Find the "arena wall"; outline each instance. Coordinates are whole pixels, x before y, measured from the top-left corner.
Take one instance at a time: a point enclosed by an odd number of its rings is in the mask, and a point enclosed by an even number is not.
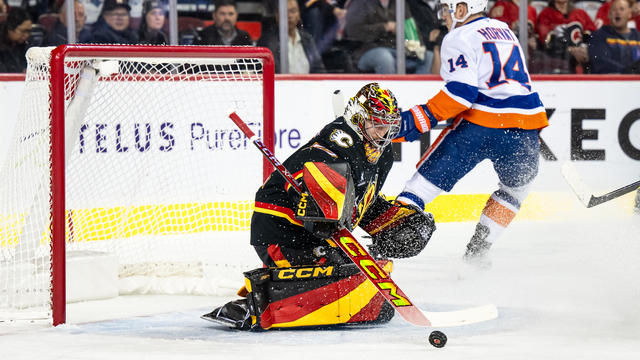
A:
[[[535,181],[530,195],[517,219],[524,220],[560,219],[573,216],[573,210],[581,206],[560,175],[560,166],[565,160],[572,159],[588,184],[596,191],[604,192],[637,180],[640,176],[640,78],[621,76],[538,76],[534,77],[534,90],[538,91],[549,115],[550,125],[541,132],[542,148],[539,177]],[[299,76],[281,75],[276,78],[275,90],[276,128],[276,155],[282,160],[301,146],[325,124],[333,118],[333,92],[340,89],[346,99],[367,82],[377,81],[395,93],[401,108],[406,109],[415,104],[423,103],[437,93],[443,82],[436,76],[377,76],[355,75]],[[498,180],[492,170],[489,162],[485,161],[455,186],[451,193],[442,195],[428,207],[439,221],[465,221],[477,219],[487,197],[496,188]],[[21,101],[24,75],[0,75],[0,163],[4,160]],[[420,141],[395,146],[397,161],[382,192],[392,197],[401,190],[405,180],[411,176],[423,150],[436,139],[441,130],[435,130]],[[192,144],[201,141],[193,131],[174,134],[176,143]],[[617,201],[616,206],[626,213],[632,212],[633,198],[631,194]],[[175,121],[189,123],[189,118]],[[158,136],[158,143],[164,139]]]

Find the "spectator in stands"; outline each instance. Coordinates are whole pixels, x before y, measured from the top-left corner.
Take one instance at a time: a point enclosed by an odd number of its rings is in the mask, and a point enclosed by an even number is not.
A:
[[[632,0],[612,0],[609,12],[609,21],[610,25],[605,25],[595,32],[589,44],[588,50],[591,67],[593,73],[640,73],[640,35],[636,29],[630,29],[627,24],[631,18],[632,9],[631,11]]]
[[[297,0],[299,9],[302,27],[316,40],[321,39],[325,30],[327,18],[326,18],[327,10],[330,8],[328,3],[324,0]]]
[[[143,4],[142,19],[138,33],[140,44],[163,45],[168,43],[167,36],[163,30],[167,12],[165,4],[158,0],[146,0]]]
[[[0,13],[6,13],[8,9],[4,1],[5,0],[0,0]]]
[[[604,25],[609,25],[609,11],[612,1],[608,0],[601,5],[597,12],[596,16],[595,23],[598,29]],[[640,30],[640,2],[636,1],[632,1],[632,14],[631,18],[635,25],[635,30]]]
[[[26,10],[16,7],[9,9],[6,20],[0,24],[0,73],[21,73],[25,72],[27,66],[25,54],[29,46],[27,41],[31,33],[32,23],[30,15]]]
[[[324,32],[321,38],[314,38],[318,50],[323,58],[323,61],[329,72],[355,72],[355,70],[350,52],[343,39],[344,30],[346,23],[347,6],[351,0],[326,0],[329,5],[330,13],[325,18],[329,17],[330,21],[325,24]]]
[[[214,24],[203,29],[199,36],[194,43],[194,45],[253,45],[250,35],[245,31],[238,29],[236,26],[238,15],[236,3],[234,0],[216,0],[214,10],[212,14]]]
[[[311,35],[304,30],[299,26],[301,21],[297,0],[287,0],[288,46],[288,57],[289,73],[303,74],[308,73],[322,73],[326,72],[324,64]],[[276,72],[280,73],[280,40],[278,31],[268,31],[263,33],[257,45],[265,47],[270,49],[274,55]],[[276,22],[279,22],[279,15],[277,11],[275,14]],[[277,25],[274,29],[278,29]]]
[[[343,38],[344,27],[346,20],[346,5],[352,0],[297,0],[301,18],[301,25],[297,27],[305,30],[305,32],[311,35],[315,43],[315,47],[322,58],[323,63],[327,72],[346,73],[356,72],[351,56],[351,51]],[[275,19],[275,14],[279,12],[279,1],[262,0],[264,11],[262,18],[262,33],[279,33]]]
[[[546,54],[557,61],[548,62],[537,71],[531,72],[560,73],[574,73],[584,65],[588,63],[587,44],[590,33],[596,30],[595,24],[586,12],[573,6],[573,0],[549,0],[549,5],[540,12],[536,26],[538,37],[545,45]]]
[[[438,18],[437,11],[428,4],[432,2],[431,0],[406,0],[406,4],[412,14],[422,38],[425,40],[427,48],[432,50],[433,46],[433,42],[438,36],[442,30],[447,31],[447,29]]]
[[[67,1],[65,1],[60,8],[58,12],[58,19],[55,23],[51,32],[47,36],[44,41],[44,46],[56,46],[66,44],[68,43],[67,24]],[[84,6],[79,0],[73,0],[74,4],[76,42],[80,43],[89,41],[90,36],[90,32],[85,29],[84,28],[86,17]]]
[[[102,9],[101,15],[97,22],[94,24],[89,42],[103,44],[135,44],[139,41],[137,35],[133,30],[129,29],[130,19],[130,7],[127,0],[105,0]]]
[[[79,0],[84,4],[87,19],[84,26],[90,31],[101,17],[104,0]],[[143,0],[129,0],[128,4],[131,8],[130,13],[130,28],[137,30],[141,16]],[[54,3],[61,0],[48,0]],[[178,1],[182,3],[182,0]]]
[[[85,23],[87,28],[91,30],[96,23],[97,23],[101,16],[101,11],[104,0],[81,0],[81,1],[85,7],[85,11],[86,13],[87,19]]]
[[[439,20],[435,9],[431,7],[432,0],[407,0],[406,3],[414,18],[419,31],[424,42],[429,55],[433,54],[433,58],[430,73],[435,74],[439,74],[440,69],[439,50],[443,37],[447,34],[448,30],[444,22]]]
[[[384,74],[396,73],[396,9],[395,0],[352,0],[348,8],[346,21],[345,34],[346,38],[357,43],[354,53],[354,57],[357,63],[357,67],[360,71]],[[427,63],[423,58],[406,56],[406,70],[410,73],[428,73]],[[411,14],[409,9],[405,8],[406,18],[410,18]]]
[[[301,14],[302,27],[312,36],[318,49],[321,54],[331,46],[337,38],[341,26],[340,22],[346,18],[346,10],[344,7],[347,2],[346,0],[298,0],[298,4]]]
[[[519,18],[519,4],[521,0],[497,0],[489,12],[489,16],[506,23],[514,30],[518,28]],[[537,13],[536,8],[528,4],[528,10],[527,17],[528,23],[531,28],[534,28],[536,23]]]
[[[496,19],[507,23],[517,36],[519,32],[519,6],[520,0],[498,0],[494,5],[489,12],[489,16]],[[537,12],[535,7],[528,5],[527,17],[528,33],[528,50],[529,54],[533,54],[538,49],[538,39],[535,30],[535,26],[537,18]],[[530,56],[528,60],[532,58]]]

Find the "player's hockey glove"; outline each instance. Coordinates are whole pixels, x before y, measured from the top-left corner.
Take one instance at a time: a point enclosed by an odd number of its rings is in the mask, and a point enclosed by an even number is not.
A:
[[[330,164],[318,162],[308,162],[304,164],[302,182],[301,186],[303,193],[294,200],[296,204],[295,213],[297,219],[302,220],[306,229],[321,238],[329,238],[334,232],[343,227],[351,228],[351,222],[355,201],[354,188],[349,165],[346,163]]]
[[[433,114],[427,105],[414,105],[411,109],[401,112],[401,128],[394,141],[399,142],[414,141],[419,139],[423,133],[429,131],[438,124],[438,120]]]
[[[388,258],[404,258],[416,256],[424,249],[436,227],[432,214],[426,213],[414,205],[405,205],[388,201],[381,196],[377,196],[374,202],[364,215],[360,223],[360,227],[372,236],[372,244],[370,248],[372,255]]]

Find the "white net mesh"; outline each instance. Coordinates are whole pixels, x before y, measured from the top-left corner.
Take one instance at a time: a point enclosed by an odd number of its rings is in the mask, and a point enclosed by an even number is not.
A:
[[[248,229],[255,191],[262,182],[262,159],[252,145],[227,117],[229,108],[234,108],[260,137],[263,124],[263,81],[261,60],[249,58],[223,59],[190,59],[187,53],[181,58],[66,57],[65,62],[66,235],[67,251],[94,250],[117,255],[122,292],[215,293],[225,287],[237,288],[242,271],[256,265],[258,260],[248,244]],[[50,118],[49,63],[51,48],[33,48],[28,54],[29,63],[19,117],[12,143],[1,172],[0,191],[0,317],[16,317],[16,313],[50,315],[50,196],[50,141]],[[152,280],[152,285],[131,282],[142,277]],[[168,287],[155,284],[158,279],[170,279]]]

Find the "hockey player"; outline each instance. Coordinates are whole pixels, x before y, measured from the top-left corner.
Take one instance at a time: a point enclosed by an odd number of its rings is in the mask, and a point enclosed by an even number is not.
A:
[[[417,172],[407,182],[396,201],[415,205],[422,209],[443,191],[450,191],[458,181],[484,159],[490,159],[499,179],[498,189],[488,199],[463,258],[468,262],[485,268],[489,266],[488,251],[519,210],[538,171],[539,141],[538,136],[539,130],[549,125],[545,110],[536,92],[532,90],[530,78],[518,39],[505,23],[484,16],[488,0],[440,0],[441,13],[450,30],[443,40],[441,51],[442,63],[440,73],[445,82],[444,88],[425,104],[417,105],[401,113],[402,122],[397,141],[413,141],[441,121],[453,119],[453,123],[444,130],[422,157],[417,166]]]
[[[395,97],[389,90],[383,89],[375,82],[364,86],[348,103],[344,115],[327,125],[307,143],[289,157],[282,165],[299,181],[303,193],[299,194],[275,171],[255,194],[255,209],[251,222],[251,243],[265,266],[245,273],[245,287],[238,293],[245,298],[225,304],[202,318],[240,329],[247,330],[359,323],[384,322],[390,320],[394,313],[393,309],[330,237],[341,226],[351,229],[358,225],[372,236],[371,252],[380,259],[380,264],[386,271],[391,271],[391,263],[381,258],[416,256],[425,246],[435,228],[432,216],[412,205],[394,205],[378,194],[393,164],[393,154],[389,144],[399,130],[400,116]]]

